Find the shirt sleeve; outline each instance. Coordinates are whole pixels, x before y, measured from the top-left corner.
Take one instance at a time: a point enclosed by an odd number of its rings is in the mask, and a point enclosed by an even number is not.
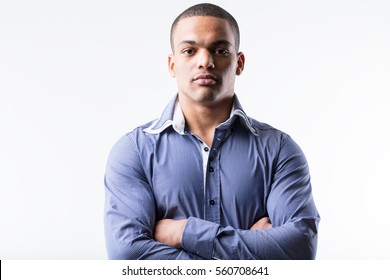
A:
[[[153,233],[156,220],[156,213],[154,197],[151,187],[146,177],[136,144],[130,136],[126,135],[117,142],[110,153],[107,164],[105,178],[105,199],[104,222],[107,252],[110,259],[203,259],[201,256],[192,254],[182,250],[157,242],[153,238]]]
[[[315,259],[317,244],[317,229],[320,218],[314,203],[312,196],[310,178],[308,166],[305,156],[296,143],[289,136],[284,135],[274,169],[274,176],[267,201],[267,211],[273,228],[265,230],[245,230],[226,227],[207,221],[193,217],[189,218],[182,235],[182,248],[191,253],[196,254],[206,259]]]

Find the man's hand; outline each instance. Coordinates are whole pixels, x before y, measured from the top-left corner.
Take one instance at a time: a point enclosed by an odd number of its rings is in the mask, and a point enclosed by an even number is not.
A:
[[[263,217],[253,225],[250,229],[251,230],[261,230],[268,229],[272,228],[272,225],[270,221],[269,217]]]
[[[181,248],[181,239],[184,228],[187,222],[187,220],[178,220],[168,219],[164,219],[157,222],[155,227],[154,234],[154,239],[159,242],[178,248]]]

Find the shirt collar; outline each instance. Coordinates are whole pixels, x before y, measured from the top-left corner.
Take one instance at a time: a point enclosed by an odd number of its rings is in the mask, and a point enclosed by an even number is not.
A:
[[[158,120],[155,121],[149,126],[142,131],[151,134],[160,134],[166,129],[171,126],[178,133],[182,135],[186,134],[185,119],[182,110],[178,101],[178,95],[176,95],[169,103]],[[242,124],[252,133],[257,136],[258,136],[257,130],[253,125],[252,121],[246,114],[242,108],[242,107],[236,95],[231,112],[230,118],[223,123],[219,124],[217,128],[225,129],[231,127],[235,120],[239,118]]]

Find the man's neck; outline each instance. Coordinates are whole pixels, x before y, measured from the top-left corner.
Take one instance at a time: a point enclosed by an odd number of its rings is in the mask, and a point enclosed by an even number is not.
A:
[[[212,143],[213,138],[215,129],[218,125],[226,121],[230,116],[231,111],[233,104],[234,97],[217,102],[214,104],[207,104],[207,105],[189,101],[185,97],[181,99],[179,94],[179,101],[186,121],[186,125],[192,133],[196,135],[200,138],[210,147]]]

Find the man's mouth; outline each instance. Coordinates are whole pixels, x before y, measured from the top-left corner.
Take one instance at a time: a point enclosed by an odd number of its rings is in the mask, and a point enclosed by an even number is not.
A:
[[[213,85],[216,84],[217,80],[216,76],[215,76],[211,74],[199,74],[193,78],[193,82],[194,82],[199,85],[205,86],[209,85]]]

